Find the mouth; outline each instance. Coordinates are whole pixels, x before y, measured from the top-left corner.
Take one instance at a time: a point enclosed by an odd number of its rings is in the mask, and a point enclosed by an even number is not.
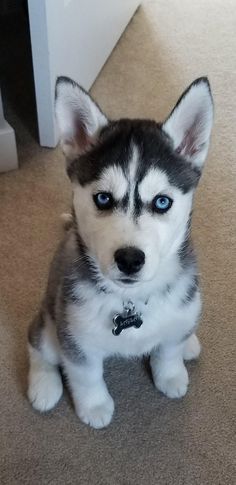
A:
[[[138,280],[137,279],[125,278],[121,278],[116,281],[119,281],[121,283],[126,285],[126,284],[128,285],[138,283]]]

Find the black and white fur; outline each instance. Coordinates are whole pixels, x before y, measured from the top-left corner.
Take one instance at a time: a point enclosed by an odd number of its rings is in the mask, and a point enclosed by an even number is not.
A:
[[[117,121],[109,121],[89,95],[74,82],[62,76],[56,84],[56,114],[61,135],[61,144],[67,160],[67,171],[72,183],[73,197],[72,222],[52,262],[47,289],[39,314],[31,325],[29,333],[30,365],[28,395],[33,406],[40,411],[46,411],[54,407],[61,397],[63,391],[59,365],[68,379],[76,412],[83,422],[97,428],[107,426],[112,419],[114,404],[103,378],[103,360],[112,355],[128,357],[149,354],[153,378],[156,387],[170,398],[178,398],[185,395],[189,380],[184,361],[197,357],[201,350],[195,332],[201,310],[201,302],[196,261],[190,238],[191,215],[194,194],[208,150],[213,118],[213,104],[208,80],[204,77],[194,81],[184,93],[165,122],[159,125],[155,121],[122,119]],[[139,271],[127,278],[117,266],[114,256],[118,249],[136,247],[145,254],[145,262]],[[127,328],[118,336],[112,335],[114,313],[122,313],[124,304],[129,300],[133,302],[137,311],[143,314],[143,325],[139,328]],[[159,194],[166,194],[174,201],[168,212],[161,214],[153,212],[153,200]],[[103,212],[94,203],[94,195],[102,192],[112,194],[114,204],[112,209]]]

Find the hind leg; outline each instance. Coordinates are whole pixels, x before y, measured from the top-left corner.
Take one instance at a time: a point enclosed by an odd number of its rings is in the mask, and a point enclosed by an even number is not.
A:
[[[41,313],[31,325],[29,333],[29,350],[30,366],[28,380],[28,397],[33,407],[39,411],[44,412],[53,408],[57,403],[61,397],[63,390],[62,382],[58,367],[59,361],[59,350],[57,341],[55,328],[50,319],[50,317]]]
[[[188,337],[184,344],[183,355],[184,360],[191,360],[196,359],[198,358],[201,351],[201,345],[196,334],[193,333],[193,334]]]

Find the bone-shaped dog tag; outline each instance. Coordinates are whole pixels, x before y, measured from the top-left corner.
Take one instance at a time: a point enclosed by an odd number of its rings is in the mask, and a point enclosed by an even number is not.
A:
[[[142,324],[143,322],[141,313],[135,311],[135,307],[132,302],[128,302],[128,303],[124,308],[124,312],[121,314],[116,314],[113,318],[114,327],[112,330],[113,335],[119,336],[118,335],[125,329],[132,327],[139,328]]]

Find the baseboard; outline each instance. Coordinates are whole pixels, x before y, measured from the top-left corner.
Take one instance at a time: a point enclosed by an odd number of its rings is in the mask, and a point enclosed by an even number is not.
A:
[[[14,131],[10,125],[4,120],[4,125],[1,124],[0,133],[0,172],[4,172],[16,169],[18,168],[18,160],[17,155],[15,135]]]

